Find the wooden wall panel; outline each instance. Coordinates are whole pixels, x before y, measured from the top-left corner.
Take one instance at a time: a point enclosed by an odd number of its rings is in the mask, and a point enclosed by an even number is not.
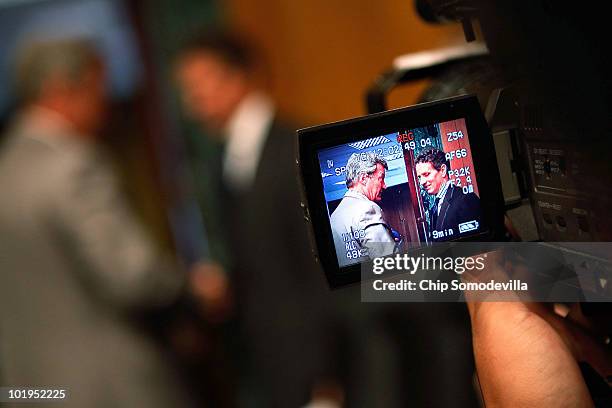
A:
[[[458,24],[445,26],[429,25],[421,21],[413,9],[413,0],[389,0],[385,1],[357,0],[225,0],[222,4],[229,25],[248,35],[264,52],[269,62],[272,75],[272,93],[277,99],[282,111],[307,123],[313,123],[337,120],[364,114],[364,93],[378,73],[391,66],[394,56],[463,42],[463,35]],[[393,107],[413,103],[426,84],[420,83],[392,93],[390,100]]]

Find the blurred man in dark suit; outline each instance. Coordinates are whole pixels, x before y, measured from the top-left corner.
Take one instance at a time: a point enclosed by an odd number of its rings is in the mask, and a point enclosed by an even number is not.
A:
[[[237,303],[243,319],[254,365],[257,387],[264,390],[263,401],[270,407],[300,406],[308,402],[308,395],[323,375],[322,371],[327,359],[324,348],[326,290],[321,272],[317,269],[306,241],[306,232],[300,208],[293,145],[295,128],[278,117],[272,100],[259,88],[256,76],[258,60],[252,49],[240,39],[220,31],[209,31],[197,37],[183,49],[178,60],[176,74],[185,107],[192,118],[211,134],[220,136],[225,144],[221,165],[223,211],[222,219],[229,237],[230,250],[235,266],[234,282]]]

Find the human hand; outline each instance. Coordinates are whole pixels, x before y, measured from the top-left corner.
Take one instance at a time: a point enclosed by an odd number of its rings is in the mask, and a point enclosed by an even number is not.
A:
[[[200,303],[202,315],[212,322],[219,322],[225,320],[229,314],[231,310],[232,301],[231,292],[225,271],[219,264],[212,262],[198,262],[191,267],[190,272],[190,288],[192,293]]]
[[[474,354],[483,397],[487,407],[523,406],[588,407],[594,405],[582,376],[577,362],[586,361],[604,378],[612,373],[612,357],[604,344],[603,339],[599,339],[581,323],[583,316],[569,314],[564,318],[555,313],[553,304],[513,302],[473,302],[468,304],[472,325]]]

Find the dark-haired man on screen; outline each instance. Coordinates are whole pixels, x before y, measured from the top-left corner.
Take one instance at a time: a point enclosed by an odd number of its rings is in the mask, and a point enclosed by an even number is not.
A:
[[[435,203],[429,210],[430,238],[434,241],[446,241],[458,237],[460,233],[479,229],[481,214],[480,200],[474,192],[464,193],[462,188],[455,186],[449,179],[450,164],[446,157],[444,152],[438,149],[432,148],[423,151],[416,157],[415,162],[416,173],[421,186],[429,194],[435,196]]]

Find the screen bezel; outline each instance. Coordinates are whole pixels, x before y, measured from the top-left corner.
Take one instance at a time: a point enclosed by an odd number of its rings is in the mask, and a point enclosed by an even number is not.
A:
[[[370,115],[303,129],[297,130],[297,155],[296,162],[301,179],[303,207],[315,245],[315,255],[323,268],[330,286],[334,288],[361,281],[361,263],[340,268],[334,244],[320,170],[318,152],[322,149],[353,142],[390,133],[463,118],[466,122],[469,143],[480,196],[482,219],[488,228],[484,231],[473,235],[452,240],[453,241],[498,241],[503,235],[503,215],[504,211],[503,198],[493,139],[476,96],[466,95],[392,110]]]

